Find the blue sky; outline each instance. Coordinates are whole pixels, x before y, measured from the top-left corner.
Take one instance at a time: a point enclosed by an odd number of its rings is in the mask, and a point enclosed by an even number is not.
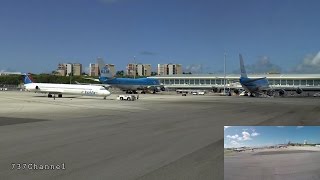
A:
[[[193,71],[212,72],[218,72],[223,70],[223,53],[227,51],[228,72],[233,72],[238,69],[238,52],[242,53],[251,72],[261,71],[261,65],[284,72],[313,73],[320,71],[319,37],[320,27],[319,21],[320,13],[318,9],[320,2],[315,0],[302,1],[298,0],[264,0],[260,1],[250,0],[109,0],[0,0],[0,70],[12,70],[26,72],[50,72],[56,68],[59,62],[79,62],[86,66],[98,57],[103,57],[107,63],[115,64],[117,70],[125,69],[127,63],[133,62],[133,56],[136,56],[136,63],[150,63],[155,68],[157,63],[181,63],[188,71],[193,67]]]
[[[244,146],[251,147],[267,146],[272,145],[288,143],[288,141],[295,143],[304,143],[305,139],[309,143],[320,143],[320,126],[224,126],[224,147],[228,148],[229,147],[240,147]]]

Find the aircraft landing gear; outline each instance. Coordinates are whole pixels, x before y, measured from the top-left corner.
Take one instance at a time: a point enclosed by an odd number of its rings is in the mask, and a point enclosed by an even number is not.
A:
[[[106,99],[106,97],[105,95],[103,99]]]

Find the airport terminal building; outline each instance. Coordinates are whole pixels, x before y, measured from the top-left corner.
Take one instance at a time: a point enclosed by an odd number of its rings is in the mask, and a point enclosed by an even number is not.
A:
[[[211,89],[211,90],[224,87],[224,74],[198,74],[200,75],[192,74],[182,74],[178,75],[168,75],[151,77],[154,78],[159,79],[162,84],[168,88],[173,90],[174,89]],[[318,89],[320,88],[320,74],[249,74],[248,77],[251,78],[256,78],[267,77],[270,85],[276,87],[304,87],[311,90]],[[225,80],[226,78],[226,84],[228,88],[237,87],[241,87],[239,80],[240,74],[227,74]]]

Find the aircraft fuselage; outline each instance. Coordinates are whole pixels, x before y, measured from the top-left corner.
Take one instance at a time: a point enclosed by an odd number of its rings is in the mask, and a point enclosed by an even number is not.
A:
[[[240,80],[240,82],[242,86],[246,91],[251,93],[265,91],[265,90],[269,90],[270,88],[268,80],[265,78],[260,78],[254,79],[241,77]]]
[[[147,78],[140,78],[136,79],[126,78],[114,78],[110,79],[104,78],[100,78],[100,82],[103,82],[103,84],[107,84],[114,87],[125,90],[140,90],[153,89],[157,89],[155,88],[160,86],[160,85],[159,81],[157,79]]]

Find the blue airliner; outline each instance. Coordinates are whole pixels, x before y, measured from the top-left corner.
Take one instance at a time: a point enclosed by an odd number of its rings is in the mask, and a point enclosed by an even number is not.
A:
[[[245,91],[250,93],[250,96],[253,96],[261,94],[267,91],[271,90],[269,83],[266,77],[258,78],[248,78],[244,65],[243,59],[241,54],[239,54],[240,64],[240,68],[241,74],[240,79],[240,83],[245,90]]]
[[[278,92],[279,96],[284,96],[288,93],[285,91],[294,91],[298,94],[302,94],[303,90],[307,90],[309,89],[305,87],[283,86],[271,86],[268,81],[266,77],[258,78],[248,78],[247,75],[244,65],[243,59],[241,54],[239,54],[240,64],[240,68],[241,74],[240,79],[240,83],[244,89],[247,93],[250,93],[250,96],[257,96],[265,94],[265,95],[272,96],[277,92]]]
[[[98,81],[103,84],[106,84],[120,89],[124,91],[126,91],[126,93],[137,93],[137,90],[142,90],[141,94],[142,93],[144,93],[149,90],[155,93],[160,90],[164,90],[164,88],[157,79],[153,78],[139,78],[135,79],[129,78],[117,78],[112,75],[109,70],[105,65],[105,63],[101,60],[99,61],[98,61],[100,73],[99,79],[94,79],[92,80]]]

